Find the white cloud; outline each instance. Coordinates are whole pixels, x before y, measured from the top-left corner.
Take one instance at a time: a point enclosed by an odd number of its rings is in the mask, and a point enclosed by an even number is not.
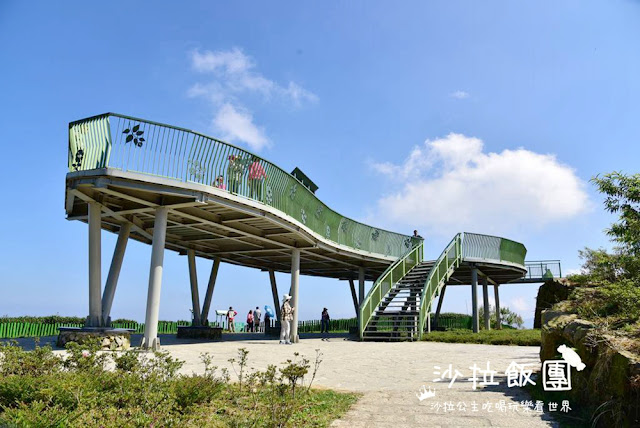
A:
[[[245,142],[254,150],[259,150],[269,145],[269,140],[265,135],[263,130],[259,128],[253,123],[253,119],[250,113],[244,110],[236,108],[232,105],[226,102],[218,111],[213,120],[214,126],[223,133],[223,138],[232,141],[241,141]]]
[[[189,89],[186,94],[191,97],[202,97],[210,101],[213,107],[213,122],[216,132],[224,132],[228,137],[247,144],[256,150],[268,145],[268,140],[263,130],[254,124],[252,115],[248,108],[243,106],[243,97],[249,97],[258,93],[265,101],[278,100],[294,107],[299,107],[306,103],[314,103],[318,101],[318,96],[291,80],[285,87],[257,72],[255,61],[239,48],[235,47],[229,50],[213,51],[203,51],[195,50],[191,52],[191,65],[194,70],[207,76],[207,81],[194,83]]]
[[[294,82],[289,82],[289,83],[286,89],[284,89],[284,93],[291,98],[295,105],[299,106],[304,102],[309,102],[314,103],[318,101],[318,97],[313,93],[305,89]]]
[[[466,92],[461,90],[458,90],[450,94],[450,97],[458,99],[465,99],[469,97],[470,95],[470,94]]]
[[[461,231],[476,231],[482,233],[500,233],[519,228],[541,227],[550,223],[568,220],[586,211],[589,205],[584,182],[578,178],[572,168],[559,162],[554,155],[536,153],[522,148],[515,150],[505,150],[499,153],[485,153],[482,140],[452,133],[443,138],[425,141],[424,145],[413,149],[404,163],[398,166],[387,162],[372,165],[374,170],[391,178],[396,188],[377,201],[375,218],[386,223],[411,229],[418,227],[426,233],[442,236],[452,235]]]
[[[531,311],[535,310],[535,305],[531,302],[522,297],[517,297],[509,301],[507,307],[511,309],[515,312],[521,315],[524,313],[526,314]]]

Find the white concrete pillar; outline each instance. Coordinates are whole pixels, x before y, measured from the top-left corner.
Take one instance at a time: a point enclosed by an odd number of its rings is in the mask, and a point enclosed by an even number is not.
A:
[[[483,290],[484,324],[485,330],[490,330],[490,309],[489,305],[488,286],[488,278],[484,275],[482,284]]]
[[[359,283],[359,305],[361,305],[365,297],[365,271],[364,267],[359,267],[358,277]]]
[[[195,250],[189,249],[187,252],[188,260],[190,281],[192,302],[193,320],[192,325],[200,327],[201,323],[200,304],[197,277],[196,263],[195,256]]]
[[[168,208],[164,207],[157,207],[155,213],[154,228],[153,232],[148,295],[145,322],[145,334],[141,344],[142,349],[156,350],[160,348],[160,343],[157,333],[162,277],[164,253],[164,249],[166,237],[166,230],[168,214]]]
[[[291,337],[290,339],[292,343],[296,343],[299,341],[298,332],[299,302],[299,285],[300,263],[300,249],[294,248],[292,252],[291,273],[291,284],[292,306],[294,307],[292,324],[291,329]]]
[[[214,260],[209,280],[201,314],[201,321],[203,325],[208,323],[208,316],[211,304],[213,291],[215,286],[218,271],[220,263],[220,258],[216,257]]]
[[[478,306],[478,302],[477,289],[478,283],[477,279],[478,277],[477,270],[474,266],[472,269],[472,285],[471,283],[472,291],[472,324],[473,332],[476,333],[479,331]]]
[[[499,292],[499,288],[498,284],[494,285],[495,306],[496,315],[497,329],[502,329],[501,318],[500,309]]]
[[[101,294],[102,290],[101,277],[101,208],[99,204],[91,201],[88,205],[89,245],[88,251],[89,253],[89,315],[86,324],[89,327],[98,327],[102,325],[102,298]]]
[[[281,309],[279,301],[279,297],[278,293],[276,280],[274,270],[269,268],[269,274],[272,292],[273,296],[274,308],[276,314],[276,318],[278,321],[282,321],[281,316]]]
[[[109,272],[107,278],[105,287],[102,298],[102,313],[103,325],[107,326],[111,326],[110,317],[110,313],[119,277],[128,240],[131,228],[131,223],[123,223],[120,228],[117,241],[115,247]]]

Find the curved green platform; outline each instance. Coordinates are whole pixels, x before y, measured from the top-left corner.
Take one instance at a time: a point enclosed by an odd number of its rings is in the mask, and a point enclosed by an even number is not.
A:
[[[195,183],[215,187],[217,177],[223,176],[222,184],[230,193],[270,206],[291,217],[327,240],[358,250],[398,258],[412,246],[411,237],[377,228],[355,221],[332,210],[291,174],[270,162],[250,152],[219,140],[191,130],[132,117],[111,113],[100,115],[70,123],[69,128],[69,172],[84,171],[108,168],[170,179],[185,183]]]
[[[424,245],[422,240],[360,223],[332,210],[315,195],[305,177],[295,177],[272,163],[246,150],[194,131],[111,112],[69,123],[69,137],[66,212],[70,220],[88,221],[90,205],[100,205],[101,228],[115,232],[128,225],[132,239],[151,244],[156,209],[167,209],[168,215],[165,247],[183,253],[271,271],[291,271],[291,253],[300,250],[300,273],[344,279],[375,280],[370,292],[358,303],[353,290],[354,301],[359,313],[361,338],[407,337],[416,339],[425,329],[433,301],[448,283],[471,284],[473,274],[504,283],[521,279],[526,272],[525,261],[526,249],[522,244],[502,238],[468,233],[456,235],[436,261],[423,261]]]

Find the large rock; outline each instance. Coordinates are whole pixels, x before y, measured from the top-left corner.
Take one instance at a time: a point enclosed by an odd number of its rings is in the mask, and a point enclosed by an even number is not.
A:
[[[130,348],[130,331],[122,329],[91,329],[69,328],[61,328],[56,343],[58,347],[64,348],[68,342],[74,342],[80,344],[99,341],[102,350],[126,350]]]
[[[545,310],[541,312],[542,334],[540,354],[541,361],[562,359],[557,347],[564,345],[575,350],[585,365],[582,371],[571,367],[572,390],[567,393],[571,398],[594,408],[607,402],[611,410],[605,413],[601,422],[608,426],[640,426],[640,361],[637,355],[616,349],[614,337],[604,335],[598,331],[593,323],[578,318],[576,314],[555,310]]]
[[[541,315],[543,310],[551,308],[554,304],[567,299],[571,288],[565,283],[554,280],[547,280],[544,284],[540,286],[536,300],[536,304],[534,322],[534,328],[541,328]]]

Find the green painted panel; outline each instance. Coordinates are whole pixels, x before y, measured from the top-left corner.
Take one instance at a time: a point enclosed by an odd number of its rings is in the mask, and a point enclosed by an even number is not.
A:
[[[409,236],[380,229],[357,222],[332,210],[293,176],[275,165],[254,154],[224,142],[190,130],[122,115],[108,113],[70,123],[69,128],[69,150],[68,163],[69,171],[83,171],[106,167],[224,188],[228,192],[271,206],[302,223],[320,236],[345,246],[377,254],[400,257],[411,249],[413,243]],[[222,183],[217,183],[216,178],[222,176]]]

